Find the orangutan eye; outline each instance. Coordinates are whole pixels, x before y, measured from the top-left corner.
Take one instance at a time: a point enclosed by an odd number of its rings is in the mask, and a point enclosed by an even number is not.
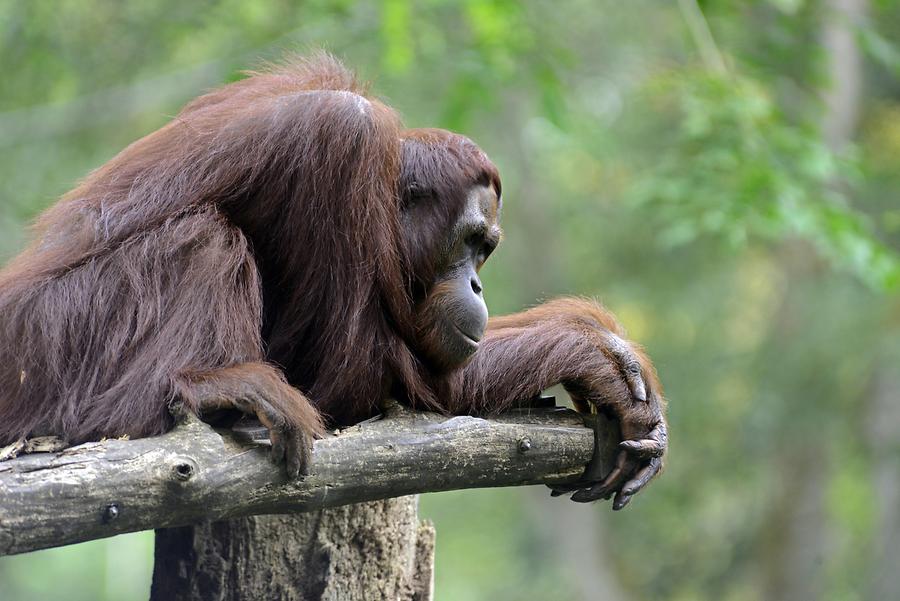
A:
[[[404,194],[406,202],[413,204],[421,202],[436,197],[436,192],[432,187],[424,186],[423,185],[414,183],[407,187]]]

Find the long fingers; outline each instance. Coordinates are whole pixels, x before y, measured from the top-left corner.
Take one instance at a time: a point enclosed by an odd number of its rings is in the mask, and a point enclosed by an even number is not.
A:
[[[657,441],[648,439],[642,440],[627,440],[619,444],[619,447],[637,457],[646,458],[661,457],[665,451],[665,446]]]
[[[617,492],[613,504],[613,510],[620,510],[628,504],[633,496],[658,474],[662,467],[662,459],[659,457],[653,457],[647,466],[643,468]]]
[[[312,436],[300,429],[290,429],[285,432],[285,438],[287,439],[286,452],[286,464],[288,476],[292,478],[308,474],[313,442]]]
[[[665,422],[661,419],[645,437],[637,440],[626,440],[620,443],[619,447],[638,457],[645,458],[660,457],[664,455],[668,446],[668,436]]]
[[[312,453],[313,437],[301,429],[286,427],[269,427],[269,436],[272,446],[270,456],[271,461],[276,464],[285,464],[288,476],[292,478],[308,474],[310,460]]]
[[[572,484],[560,484],[549,486],[551,489],[551,497],[557,497],[574,491],[584,486],[578,483],[574,483]]]
[[[269,436],[271,443],[270,460],[277,465],[283,463],[285,460],[287,449],[286,441],[282,431],[269,428]]]
[[[268,401],[261,397],[255,397],[248,400],[240,400],[235,402],[236,406],[243,411],[254,414],[269,431],[269,437],[272,445],[270,455],[271,461],[276,464],[285,464],[288,476],[294,478],[308,473],[313,441],[312,437],[302,429],[292,427],[286,423],[284,418]]]
[[[615,466],[603,481],[596,484],[588,488],[577,491],[571,498],[574,502],[584,503],[593,501],[603,498],[608,498],[625,480],[633,469],[633,466],[627,453],[623,451],[618,454]]]
[[[608,498],[614,494],[613,509],[620,510],[628,504],[633,496],[649,483],[660,471],[662,466],[662,459],[667,447],[667,435],[665,423],[661,421],[652,429],[647,438],[623,441],[619,444],[620,452],[617,456],[615,465],[608,475],[599,482],[586,486],[593,478],[585,478],[573,484],[554,486],[551,496],[558,496],[577,489],[571,500],[583,503]]]
[[[645,439],[623,441],[618,447],[646,463],[616,494],[613,504],[613,510],[619,510],[623,508],[630,502],[631,498],[659,473],[662,467],[662,459],[667,447],[667,431],[664,421],[659,421]]]
[[[634,398],[644,403],[648,400],[648,390],[642,374],[641,363],[629,344],[618,336],[610,332],[606,335],[607,341],[606,350],[610,353],[620,368]]]

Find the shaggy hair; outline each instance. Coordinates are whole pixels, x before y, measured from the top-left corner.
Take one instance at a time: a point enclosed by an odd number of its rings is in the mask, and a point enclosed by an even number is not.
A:
[[[438,407],[429,373],[412,350],[414,297],[433,277],[435,244],[461,212],[467,189],[476,182],[500,184],[495,168],[478,148],[465,138],[436,130],[404,130],[395,112],[371,96],[338,61],[322,53],[309,59],[294,59],[199,97],[163,128],[134,143],[90,175],[37,220],[35,241],[0,273],[0,443],[43,433],[61,434],[74,443],[106,436],[145,436],[165,432],[172,424],[167,405],[179,396],[191,407],[195,385],[230,367],[230,377],[254,378],[277,388],[285,380],[314,400],[317,411],[342,424],[369,415],[389,386],[400,387],[412,402]],[[440,197],[408,236],[403,234],[401,207],[425,185]],[[294,426],[320,431],[320,416],[303,402],[285,402],[278,408]]]

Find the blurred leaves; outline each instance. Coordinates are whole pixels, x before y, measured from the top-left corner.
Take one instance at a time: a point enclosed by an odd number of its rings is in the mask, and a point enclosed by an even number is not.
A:
[[[871,220],[852,208],[848,192],[859,172],[852,156],[836,156],[823,141],[821,132],[813,125],[793,124],[779,112],[767,90],[757,81],[735,74],[723,76],[688,67],[671,71],[648,82],[638,109],[647,136],[659,131],[653,153],[639,158],[633,169],[643,175],[632,191],[636,202],[651,207],[662,226],[661,241],[668,245],[686,244],[705,234],[717,234],[734,247],[743,245],[753,235],[769,238],[799,236],[812,241],[825,256],[848,268],[874,287],[895,290],[900,286],[900,256],[876,237]]]
[[[858,40],[861,47],[867,54],[879,63],[891,71],[896,75],[900,75],[900,52],[896,45],[883,36],[875,29],[864,27],[860,27],[857,31]]]
[[[413,59],[412,39],[413,27],[411,21],[411,8],[409,0],[385,0],[382,5],[383,14],[381,32],[385,48],[383,61],[388,72],[397,73],[405,72],[411,64]]]

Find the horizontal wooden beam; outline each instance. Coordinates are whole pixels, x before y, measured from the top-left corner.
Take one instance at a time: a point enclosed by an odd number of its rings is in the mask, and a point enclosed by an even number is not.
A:
[[[488,418],[414,412],[394,406],[386,417],[337,431],[316,442],[309,476],[289,481],[282,468],[269,462],[267,444],[250,442],[229,431],[216,430],[192,418],[163,436],[134,440],[109,440],[81,445],[53,453],[38,453],[0,462],[0,555],[20,553],[143,530],[251,515],[300,512],[411,494],[469,488],[569,482],[577,479],[592,456],[597,439],[605,463],[609,466],[618,439],[614,424],[599,416],[585,416],[561,408],[523,409]]]

